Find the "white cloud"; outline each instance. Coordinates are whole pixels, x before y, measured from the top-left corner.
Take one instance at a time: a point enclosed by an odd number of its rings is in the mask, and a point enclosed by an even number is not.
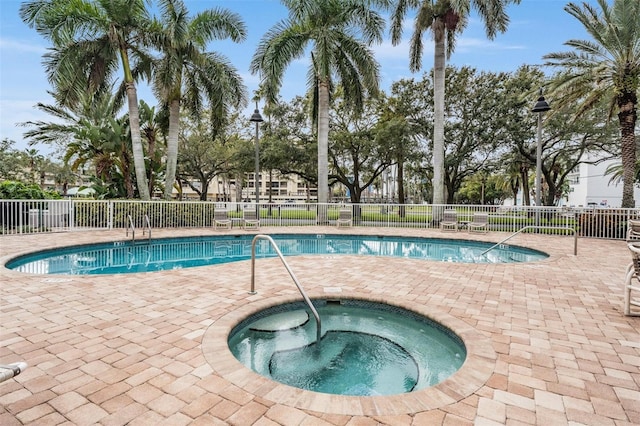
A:
[[[395,60],[398,59],[405,59],[407,62],[409,58],[409,40],[402,40],[399,44],[394,46],[390,40],[385,40],[384,42],[378,45],[371,46],[376,58],[381,62],[391,59]],[[430,45],[424,46],[427,49],[432,49]]]
[[[6,138],[16,142],[15,148],[20,150],[28,148],[28,142],[24,140],[23,135],[30,128],[19,126],[19,123],[30,121],[54,121],[50,115],[39,110],[34,106],[39,102],[49,102],[49,100],[26,100],[0,99],[0,109],[2,113],[0,116],[0,141]]]
[[[10,39],[11,38],[0,37],[0,49],[3,50],[21,53],[36,53],[39,55],[46,53],[47,49],[43,45],[39,44],[25,42],[20,40]]]
[[[515,50],[521,50],[527,48],[523,45],[498,43],[484,38],[475,38],[459,37],[456,42],[456,49],[454,53],[463,53],[479,49],[496,51]]]

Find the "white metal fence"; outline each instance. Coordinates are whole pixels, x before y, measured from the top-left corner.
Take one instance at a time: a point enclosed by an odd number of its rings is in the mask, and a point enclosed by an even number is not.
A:
[[[624,239],[628,219],[640,219],[640,209],[609,209],[508,206],[399,204],[352,204],[260,203],[260,227],[279,226],[299,226],[336,225],[340,210],[351,210],[353,227],[438,228],[444,210],[455,209],[461,228],[473,219],[474,213],[489,213],[488,230],[513,233],[526,226],[533,225],[542,225],[546,227],[574,228],[580,237],[615,239]],[[226,210],[233,223],[240,224],[245,209],[255,210],[255,203],[185,202],[122,200],[0,200],[0,234],[14,234],[128,228],[130,215],[136,228],[144,228],[147,216],[152,228],[200,228],[213,226],[214,211],[218,209]],[[546,228],[529,231],[570,235],[568,230]]]

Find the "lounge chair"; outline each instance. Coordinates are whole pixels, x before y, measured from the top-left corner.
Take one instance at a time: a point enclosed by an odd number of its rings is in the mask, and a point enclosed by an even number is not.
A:
[[[342,226],[342,225],[351,227],[353,223],[353,214],[351,209],[341,209],[339,212],[339,216],[337,220],[336,221],[336,226],[338,227]]]
[[[629,219],[628,222],[627,230],[627,234],[626,238],[627,242],[638,241],[640,241],[640,220],[635,220]]]
[[[220,210],[216,209],[214,212],[214,230],[223,229],[231,229],[232,225],[232,222],[228,215],[228,212],[225,210]]]
[[[260,220],[257,211],[252,209],[243,210],[243,221],[242,223],[243,229],[253,229],[260,230]]]
[[[640,309],[633,309],[635,307],[640,308],[640,243],[630,243],[628,246],[632,256],[632,261],[627,268],[626,279],[624,287],[624,314],[628,316],[640,316]],[[638,296],[632,297],[632,291],[637,292]]]
[[[474,213],[472,221],[467,224],[467,229],[469,233],[475,232],[484,233],[488,232],[488,213]]]
[[[458,231],[458,216],[456,210],[444,210],[442,219],[440,223],[440,231]]]

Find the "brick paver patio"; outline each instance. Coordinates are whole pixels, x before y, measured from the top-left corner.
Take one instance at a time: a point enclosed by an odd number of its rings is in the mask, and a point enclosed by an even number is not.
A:
[[[578,256],[573,256],[573,238],[520,235],[509,243],[540,249],[552,255],[542,262],[522,264],[463,264],[388,258],[345,256],[295,256],[286,259],[311,297],[358,297],[386,301],[434,316],[462,335],[469,346],[469,364],[448,380],[425,392],[394,397],[341,397],[292,389],[256,376],[233,359],[224,346],[225,332],[239,318],[261,307],[301,297],[278,259],[258,259],[257,295],[248,295],[251,261],[163,272],[112,276],[28,275],[0,268],[0,364],[25,360],[30,367],[18,376],[0,384],[0,425],[38,424],[109,425],[467,425],[640,425],[640,319],[622,315],[624,271],[631,258],[623,241],[579,239]],[[0,237],[0,265],[17,253],[72,244],[125,239],[124,230]],[[263,228],[263,232],[361,233],[413,235],[498,241],[508,235],[497,233],[470,237],[467,233],[443,234],[435,230],[352,229],[318,228],[279,229]],[[154,238],[165,236],[215,234],[211,229],[190,230],[154,230]]]

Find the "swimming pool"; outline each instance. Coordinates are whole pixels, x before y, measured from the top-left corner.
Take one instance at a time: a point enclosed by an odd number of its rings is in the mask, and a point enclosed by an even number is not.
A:
[[[80,275],[140,273],[187,268],[246,260],[251,259],[251,248],[254,234],[238,235],[208,236],[154,239],[150,241],[125,241],[65,247],[28,254],[12,259],[5,264],[7,268],[26,273]],[[483,254],[488,249],[492,247],[492,243],[464,240],[387,236],[312,234],[270,234],[284,256],[307,255],[334,256],[339,255],[384,256],[447,262],[492,263],[533,262],[549,257],[544,253],[536,250],[515,246],[500,245]],[[256,258],[277,256],[269,241],[257,241]]]

